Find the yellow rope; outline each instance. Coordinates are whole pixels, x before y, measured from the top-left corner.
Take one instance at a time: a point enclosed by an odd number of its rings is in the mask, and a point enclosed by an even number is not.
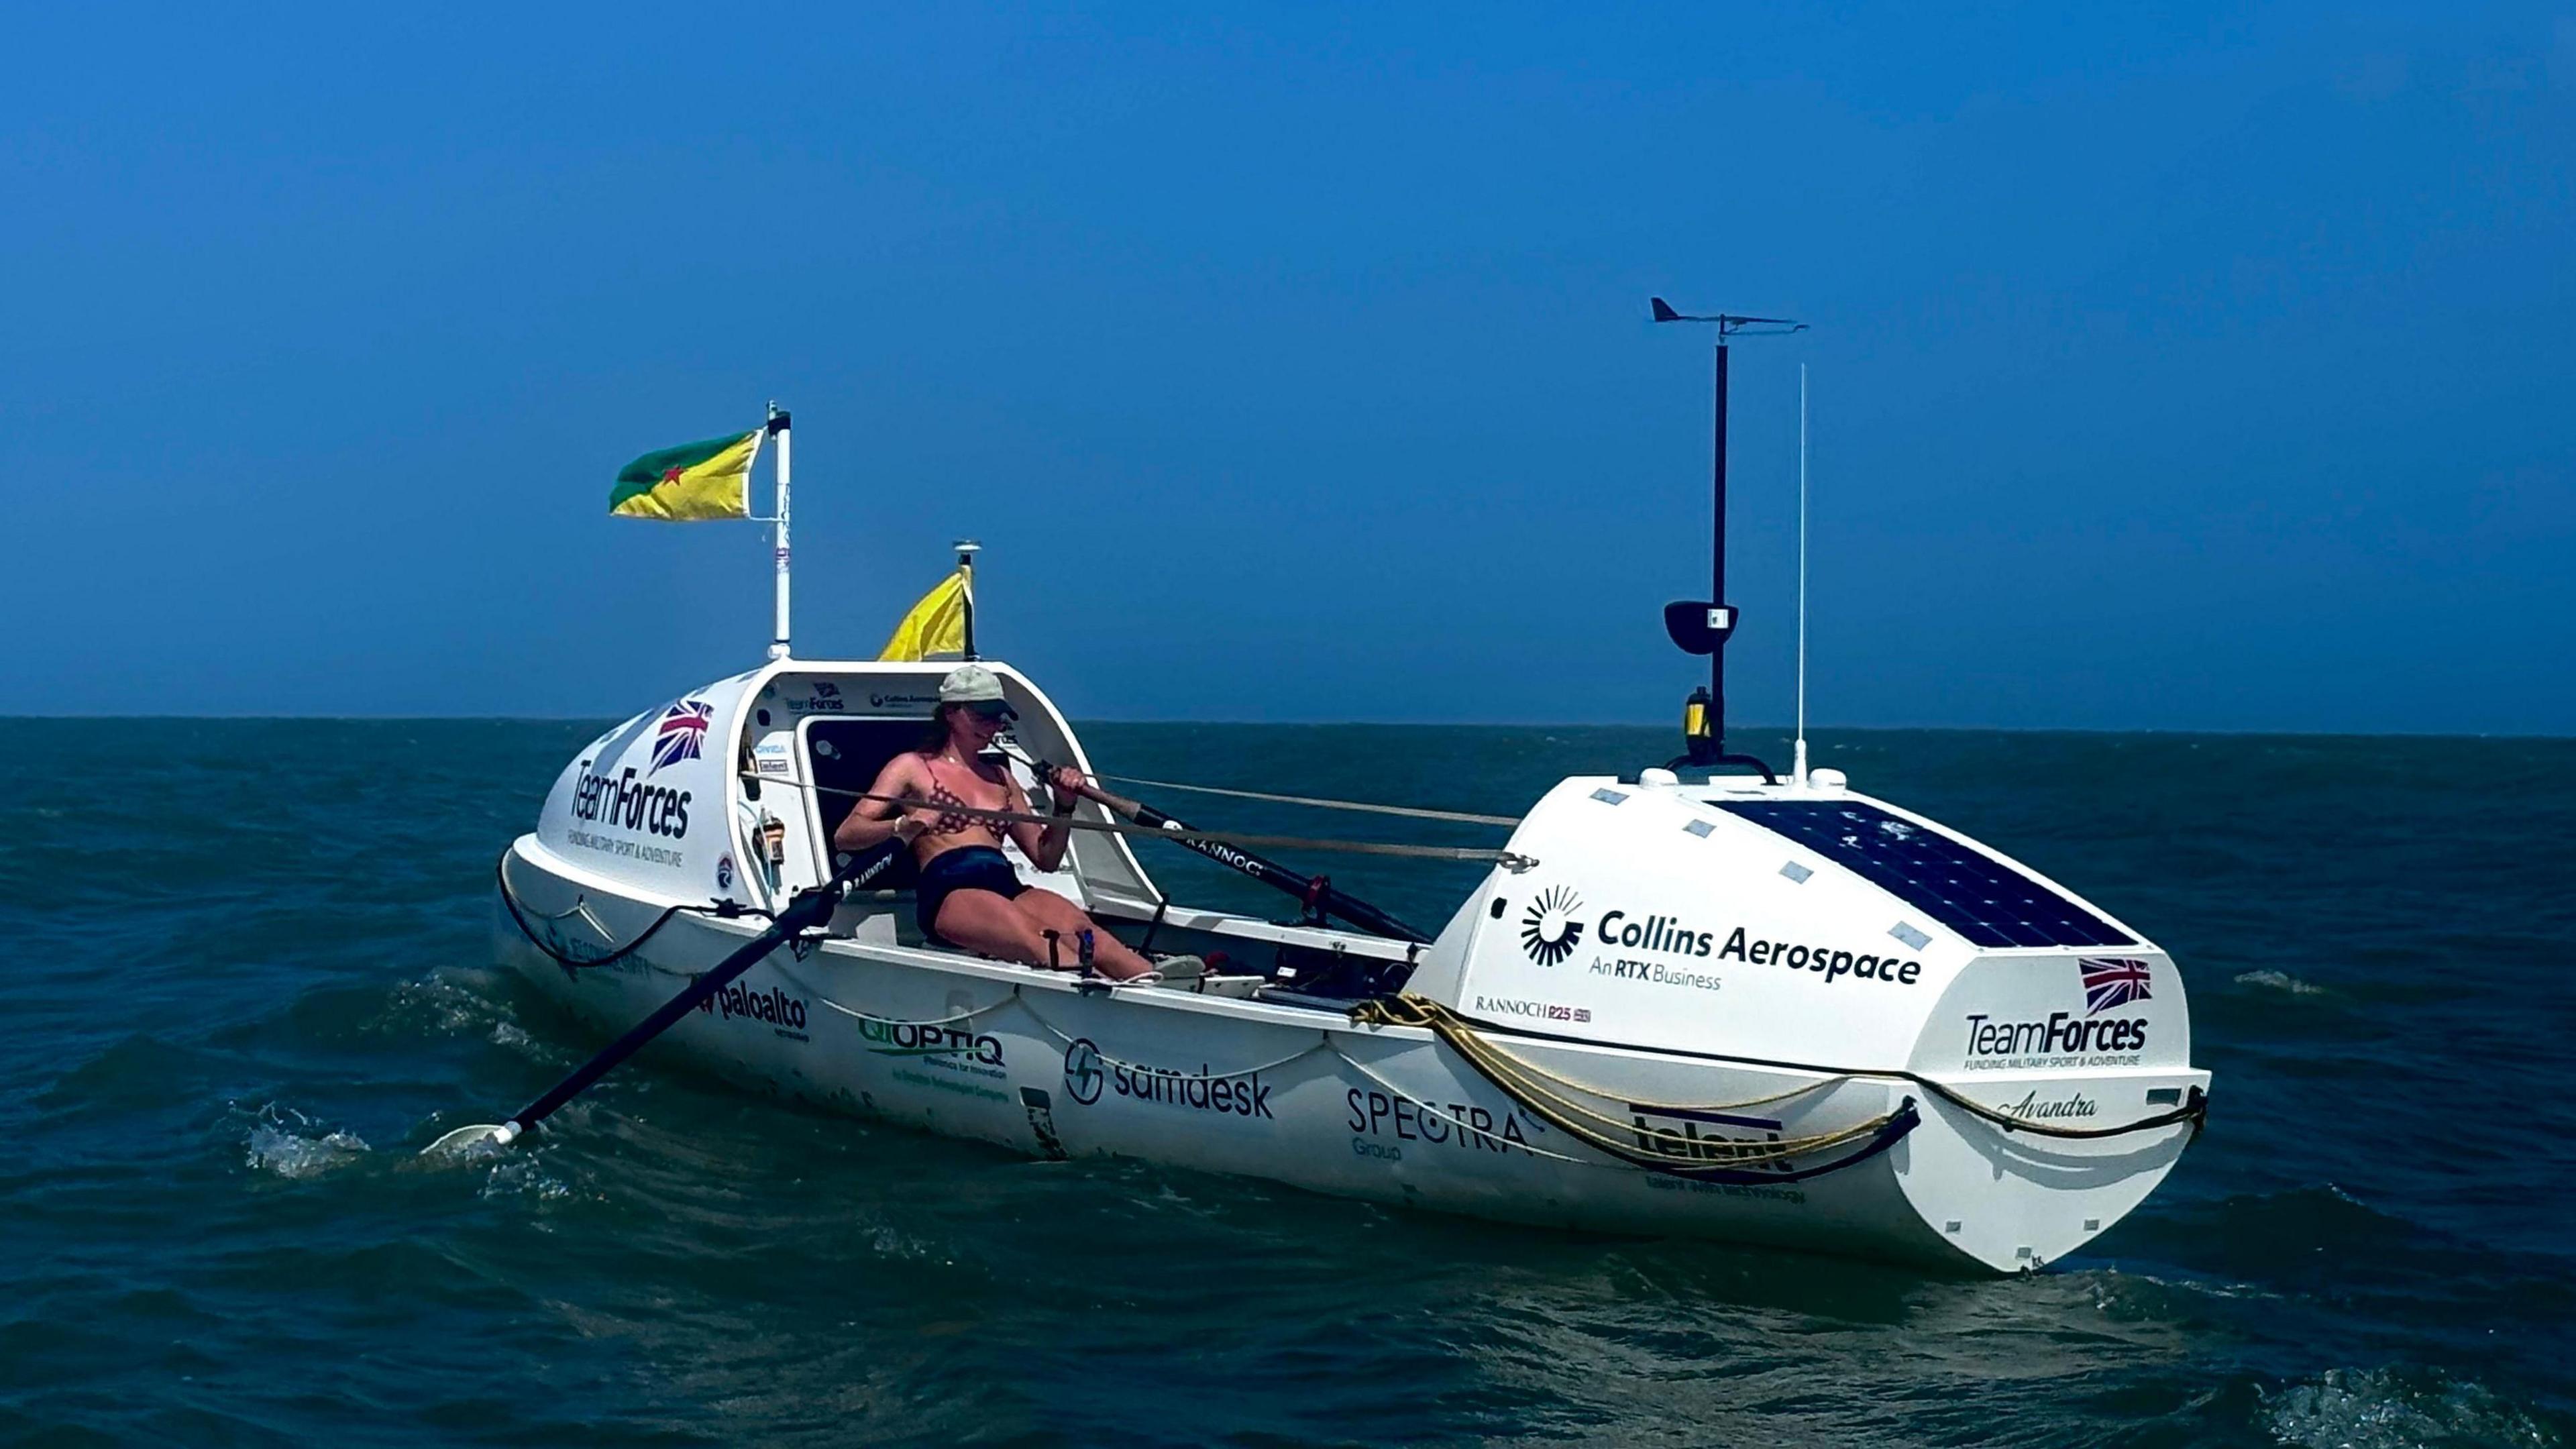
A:
[[[1558,1076],[1494,1047],[1447,1006],[1412,993],[1402,993],[1394,998],[1360,1003],[1351,1013],[1354,1023],[1426,1027],[1502,1090],[1553,1126],[1601,1151],[1641,1165],[1669,1166],[1670,1157],[1639,1145],[1634,1120],[1604,1115],[1539,1083],[1550,1082],[1606,1100],[1627,1101],[1625,1096]],[[1710,1141],[1692,1146],[1694,1154],[1705,1153],[1729,1165],[1759,1168],[1873,1136],[1901,1116],[1901,1109],[1831,1132],[1765,1142]],[[1650,1112],[1725,1112],[1730,1107],[1632,1103],[1633,1108]],[[1819,1083],[1739,1104],[1745,1106],[1783,1100],[1831,1083]]]
[[[1821,1081],[1766,1097],[1725,1105],[1663,1104],[1636,1102],[1626,1096],[1547,1071],[1484,1040],[1467,1020],[1444,1005],[1409,992],[1395,997],[1361,1003],[1352,1013],[1353,1022],[1427,1027],[1473,1063],[1476,1051],[1509,1064],[1508,1070],[1609,1100],[1625,1101],[1642,1110],[1725,1112],[1787,1099],[1844,1082],[1868,1078],[1910,1082],[1975,1117],[2012,1131],[2064,1139],[2095,1140],[2188,1122],[2195,1138],[2206,1119],[2206,1099],[2196,1087],[2175,1109],[2121,1126],[2091,1129],[2063,1127],[2004,1112],[1975,1101],[1943,1083],[1908,1071],[1832,1072]]]

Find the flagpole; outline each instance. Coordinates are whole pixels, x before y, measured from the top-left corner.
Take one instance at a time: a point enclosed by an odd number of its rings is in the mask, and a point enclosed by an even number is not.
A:
[[[961,539],[954,544],[958,554],[957,565],[963,580],[962,654],[964,659],[970,661],[977,659],[974,616],[973,574],[974,555],[982,549],[980,543],[971,539]]]
[[[786,659],[790,654],[791,541],[790,536],[790,482],[791,478],[790,415],[770,402],[766,426],[776,442],[774,530],[775,603],[774,637],[768,651],[771,659]]]

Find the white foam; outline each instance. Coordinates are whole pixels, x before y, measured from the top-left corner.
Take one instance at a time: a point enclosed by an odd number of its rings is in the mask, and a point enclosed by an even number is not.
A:
[[[263,1107],[247,1137],[245,1166],[292,1180],[310,1179],[364,1157],[372,1148],[360,1137],[344,1130],[314,1131],[320,1124],[293,1109],[281,1109],[273,1105]]]
[[[2414,1387],[2388,1368],[2362,1371],[2334,1369],[2314,1380],[2264,1396],[2262,1419],[2280,1443],[2325,1449],[2409,1449],[2413,1446],[2470,1442],[2538,1448],[2561,1443],[2556,1434],[2482,1385],[2434,1376],[2418,1376],[2423,1387]]]
[[[478,1034],[501,1015],[499,1007],[490,1000],[435,974],[425,978],[397,983],[388,994],[383,1008],[367,1027],[397,1035],[429,1034],[447,1036]]]
[[[2283,972],[2270,969],[2262,969],[2239,974],[2234,979],[2235,983],[2280,991],[2296,996],[2325,995],[2325,989]]]
[[[488,1201],[514,1197],[528,1197],[540,1202],[552,1202],[571,1197],[573,1190],[569,1185],[542,1170],[532,1154],[523,1152],[503,1160],[492,1167],[478,1196]]]

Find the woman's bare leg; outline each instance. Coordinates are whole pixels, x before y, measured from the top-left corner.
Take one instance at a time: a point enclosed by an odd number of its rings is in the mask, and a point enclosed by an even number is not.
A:
[[[1027,890],[1013,903],[1042,930],[1054,930],[1065,939],[1064,959],[1071,965],[1078,949],[1071,941],[1076,932],[1087,930],[1094,932],[1094,965],[1102,974],[1119,981],[1135,977],[1153,969],[1150,962],[1094,921],[1076,905],[1051,891],[1034,887]]]
[[[967,888],[952,891],[940,905],[935,924],[938,935],[955,946],[997,959],[1033,966],[1048,966],[1047,945],[1034,918],[1008,898],[991,891]],[[1069,944],[1063,953],[1069,963],[1073,952]]]

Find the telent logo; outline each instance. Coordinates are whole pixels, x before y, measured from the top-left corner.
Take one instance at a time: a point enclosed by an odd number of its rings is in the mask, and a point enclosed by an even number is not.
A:
[[[1582,906],[1579,896],[1565,886],[1555,886],[1542,891],[1531,903],[1524,913],[1520,935],[1526,954],[1537,964],[1553,967],[1567,959],[1580,944],[1586,927],[1573,916]]]

